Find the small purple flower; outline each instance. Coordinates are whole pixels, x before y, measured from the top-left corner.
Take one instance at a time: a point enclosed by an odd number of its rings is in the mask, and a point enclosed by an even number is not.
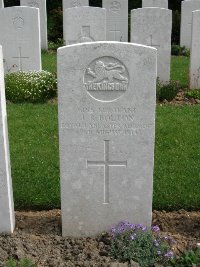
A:
[[[159,245],[158,241],[155,239],[153,243],[154,243],[154,246],[158,247]]]
[[[177,242],[171,237],[168,238],[170,243],[172,244],[176,244]]]
[[[159,232],[160,230],[159,226],[154,226],[150,229],[154,232]]]
[[[137,235],[135,232],[134,234],[130,236],[131,241],[132,240],[135,240],[135,238]]]
[[[172,251],[168,251],[170,252],[167,252],[164,256],[168,258],[173,258],[174,256],[174,255]]]
[[[132,241],[135,240],[135,236],[133,235],[131,236],[130,237],[130,238]]]
[[[161,255],[161,251],[157,251],[157,255]]]
[[[141,229],[144,227],[142,224],[138,224],[137,223],[136,228]]]

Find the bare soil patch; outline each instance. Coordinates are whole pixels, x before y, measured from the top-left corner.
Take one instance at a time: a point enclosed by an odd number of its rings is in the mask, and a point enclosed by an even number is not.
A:
[[[63,238],[61,235],[61,217],[60,210],[51,210],[53,211],[29,212],[16,212],[16,230],[11,236],[7,235],[0,235],[0,267],[5,267],[5,261],[9,256],[17,259],[28,258],[37,263],[38,267],[60,267],[64,266],[69,267],[75,266],[86,267],[91,267],[95,266],[104,267],[110,267],[112,260],[109,256],[110,240],[109,236],[105,234],[100,235],[94,238]],[[183,210],[177,212],[153,211],[153,225],[159,225],[162,232],[173,237],[177,242],[174,249],[176,253],[181,253],[186,249],[195,248],[198,242],[200,244],[200,212],[187,212]]]

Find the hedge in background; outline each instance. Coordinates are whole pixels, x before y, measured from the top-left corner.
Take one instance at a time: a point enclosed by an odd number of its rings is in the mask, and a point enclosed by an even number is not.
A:
[[[56,96],[56,91],[57,84],[55,76],[51,73],[46,71],[35,71],[27,72],[19,71],[21,72],[10,73],[6,75],[5,79],[6,95],[6,99],[14,103],[25,102],[35,103],[36,102],[44,102],[49,99]]]

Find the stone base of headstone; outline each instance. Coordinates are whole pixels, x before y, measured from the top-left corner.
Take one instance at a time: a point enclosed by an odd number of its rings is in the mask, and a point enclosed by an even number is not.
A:
[[[0,45],[0,233],[6,233],[11,234],[14,230],[15,225],[14,206],[13,199],[12,184],[11,175],[10,160],[9,145],[8,138],[7,121],[6,108],[5,89],[4,80],[3,61],[2,48]]]

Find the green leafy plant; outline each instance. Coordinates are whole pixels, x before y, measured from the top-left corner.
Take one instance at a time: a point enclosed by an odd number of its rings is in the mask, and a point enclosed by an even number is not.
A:
[[[169,83],[163,84],[158,80],[157,85],[156,93],[157,97],[157,100],[161,101],[165,100],[170,101],[174,99],[181,88],[179,82],[175,81],[170,81]]]
[[[62,30],[63,24],[63,12],[61,7],[57,7],[51,10],[50,10],[48,18],[48,39],[54,42],[55,42],[59,39],[62,39],[63,37],[63,28]],[[55,2],[57,1],[52,1]]]
[[[196,89],[188,91],[185,93],[185,96],[190,98],[199,99],[200,101],[200,89]]]
[[[54,50],[55,51],[60,47],[64,46],[64,40],[59,38],[54,42],[53,41],[49,41],[48,46],[49,50]]]
[[[174,241],[169,237],[161,237],[160,230],[158,226],[154,226],[150,231],[144,226],[140,224],[136,225],[130,223],[125,221],[120,223],[116,226],[112,228],[111,233],[113,238],[111,244],[111,251],[110,253],[112,257],[120,261],[125,262],[132,260],[139,263],[141,267],[149,267],[154,266],[155,263],[165,263],[169,261],[174,256],[172,251],[171,251],[170,247]]]
[[[172,45],[171,50],[171,54],[177,56],[185,56],[189,57],[190,55],[190,50],[185,47],[186,46],[181,46],[173,44]]]
[[[10,258],[12,259],[8,259],[6,263],[6,267],[37,267],[31,260],[27,259],[22,259],[19,261],[14,260],[16,259]]]
[[[46,101],[46,100],[56,96],[56,80],[55,76],[51,73],[46,71],[39,71],[25,72],[19,71],[21,72],[10,73],[6,75],[5,79],[6,95],[6,99],[14,103],[21,102],[42,102]]]
[[[185,252],[178,258],[174,257],[170,262],[167,267],[192,267],[196,264],[200,264],[200,248],[195,249],[197,250],[190,250]]]

